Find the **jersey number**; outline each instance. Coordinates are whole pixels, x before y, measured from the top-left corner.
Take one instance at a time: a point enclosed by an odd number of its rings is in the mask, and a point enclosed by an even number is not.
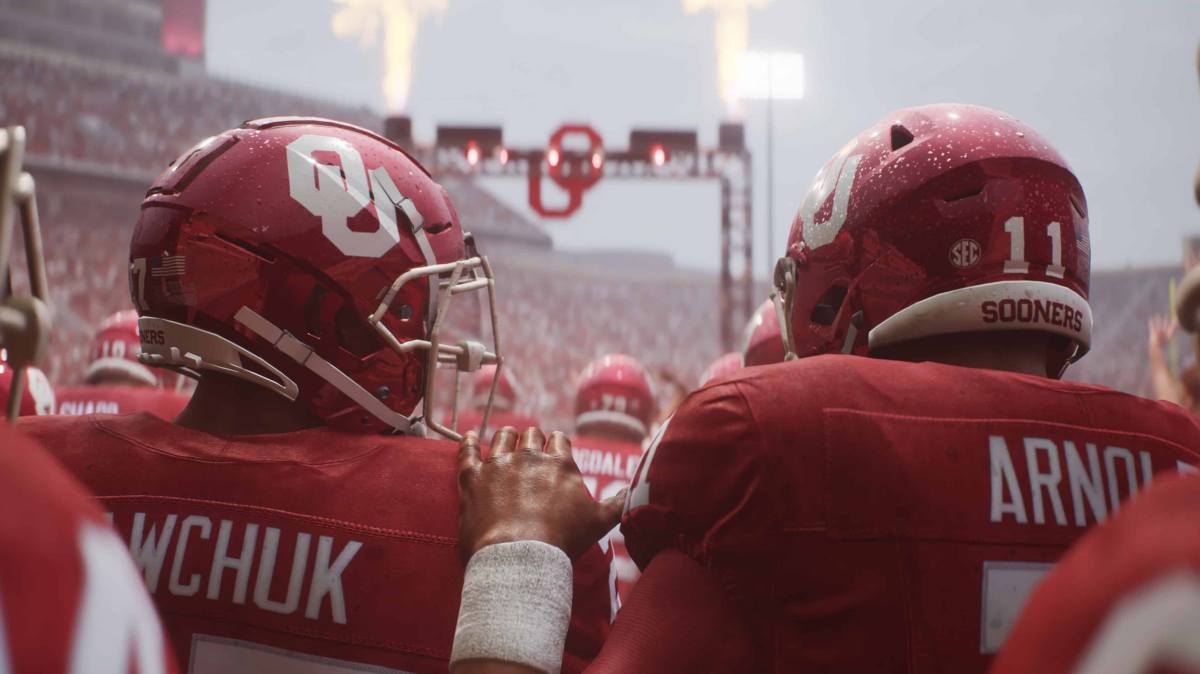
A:
[[[1025,231],[1024,218],[1020,216],[1009,217],[1004,225],[1004,229],[1010,236],[1010,258],[1005,262],[1004,273],[1025,274],[1029,272],[1029,264],[1025,259]],[[1045,232],[1051,241],[1051,264],[1047,266],[1046,273],[1048,277],[1063,278],[1065,269],[1062,265],[1062,239],[1061,224],[1056,221],[1048,224]]]

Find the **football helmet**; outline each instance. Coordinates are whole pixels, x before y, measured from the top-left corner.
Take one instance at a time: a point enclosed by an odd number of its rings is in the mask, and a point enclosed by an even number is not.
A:
[[[744,329],[742,357],[742,365],[746,367],[783,362],[785,354],[778,317],[773,300],[767,299],[755,312]]]
[[[518,391],[508,368],[503,368],[497,374],[497,366],[493,364],[485,364],[474,375],[472,387],[472,408],[483,409],[491,399],[491,409],[509,411],[514,409],[519,397]],[[494,394],[491,387],[494,382],[496,386]]]
[[[460,434],[421,412],[422,400],[432,401],[438,363],[469,372],[499,360],[491,269],[462,228],[447,192],[403,149],[373,132],[341,122],[316,118],[279,117],[255,120],[205,140],[181,155],[155,182],[145,197],[130,248],[130,289],[138,311],[143,363],[177,369],[197,378],[210,370],[249,381],[305,406],[332,427],[361,432],[424,432],[423,425],[456,440]],[[477,342],[441,343],[440,327],[451,300],[464,292],[486,291],[493,338],[491,350]]]
[[[18,392],[14,386],[16,376],[14,368],[9,365],[5,348],[0,350],[0,399],[18,399],[18,416],[48,415],[57,413],[57,396],[45,373],[38,367],[30,365],[23,368],[23,384]]]
[[[103,377],[115,375],[146,386],[160,387],[163,383],[159,372],[144,365],[138,360],[141,348],[138,332],[138,316],[135,310],[123,310],[109,316],[100,325],[93,337],[90,356],[91,360],[84,372],[84,382],[90,384]]]
[[[594,361],[585,368],[580,376],[575,399],[576,429],[581,430],[591,424],[612,425],[642,438],[646,435],[657,410],[657,401],[650,378],[641,363],[631,356],[620,354],[609,354]]]
[[[713,380],[724,377],[737,371],[743,367],[742,362],[743,354],[736,352],[729,352],[724,354],[710,364],[702,374],[700,380],[700,386],[703,386]]]
[[[0,345],[3,351],[6,416],[11,421],[26,409],[25,400],[37,394],[41,398],[50,388],[44,375],[31,367],[42,358],[49,337],[50,323],[46,270],[35,195],[35,182],[31,175],[22,170],[26,135],[22,126],[0,127]],[[21,220],[30,295],[14,295],[10,259],[15,218],[19,210]],[[49,398],[49,413],[53,412],[54,402],[51,390]],[[44,410],[45,404],[35,403],[37,410]],[[31,384],[26,391],[25,381],[28,377]]]
[[[843,147],[818,173],[792,224],[785,255],[775,267],[775,292],[789,358],[830,352],[861,353],[925,336],[978,331],[1031,330],[1059,336],[1047,359],[1047,372],[1056,377],[1089,349],[1093,315],[1087,302],[1090,266],[1087,206],[1081,185],[1061,156],[1035,130],[1002,112],[970,105],[940,104],[894,111]]]

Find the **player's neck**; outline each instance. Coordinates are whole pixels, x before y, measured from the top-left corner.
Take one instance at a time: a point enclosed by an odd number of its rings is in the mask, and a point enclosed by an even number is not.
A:
[[[1047,377],[1048,336],[1030,332],[1007,332],[981,333],[934,336],[881,349],[872,354],[877,357],[914,362],[933,362],[962,367],[1002,371]]]
[[[322,425],[321,420],[299,405],[267,389],[235,378],[207,372],[197,386],[187,406],[174,421],[179,426],[216,435],[229,436],[281,433],[306,429]]]

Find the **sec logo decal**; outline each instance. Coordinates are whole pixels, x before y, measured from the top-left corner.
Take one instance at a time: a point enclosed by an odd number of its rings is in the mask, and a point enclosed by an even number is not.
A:
[[[951,246],[949,254],[949,260],[952,265],[957,268],[962,269],[973,267],[979,262],[981,255],[981,247],[979,243],[973,239],[965,238],[957,241]]]

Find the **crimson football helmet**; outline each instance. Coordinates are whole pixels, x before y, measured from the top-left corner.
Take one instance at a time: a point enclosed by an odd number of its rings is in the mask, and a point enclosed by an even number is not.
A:
[[[701,376],[700,381],[700,387],[716,379],[724,377],[737,371],[743,367],[742,363],[743,355],[737,352],[728,352],[719,357],[708,366]]]
[[[197,378],[209,370],[253,382],[305,406],[331,426],[361,432],[393,431],[422,434],[422,424],[456,440],[459,434],[430,417],[421,422],[421,402],[433,400],[434,372],[439,363],[472,373],[485,363],[499,362],[491,268],[464,233],[447,192],[401,147],[366,129],[327,119],[282,117],[255,120],[205,140],[183,154],[157,179],[144,200],[130,248],[130,286],[139,313],[143,363],[175,368]],[[477,342],[441,343],[439,329],[452,298],[464,292],[486,291],[493,335],[492,350]]]
[[[746,367],[783,362],[785,355],[778,316],[773,300],[767,299],[755,312],[744,329],[742,357],[742,365]]]
[[[89,384],[104,376],[116,375],[146,386],[158,387],[162,384],[159,373],[138,361],[141,348],[138,332],[138,316],[135,310],[123,310],[109,316],[100,325],[93,337],[91,349],[91,360],[84,373],[84,382]]]
[[[44,375],[33,366],[42,356],[48,341],[50,324],[46,270],[35,195],[35,181],[22,167],[26,137],[24,128],[20,126],[0,127],[0,342],[3,366],[3,391],[6,402],[6,416],[11,422],[20,414],[29,413],[27,401],[33,401],[35,413],[54,413],[53,393]],[[30,295],[14,295],[10,259],[14,227],[17,211],[21,220]]]
[[[5,349],[0,348],[0,399],[7,400],[14,399],[19,400],[17,416],[49,415],[57,413],[57,398],[53,388],[44,372],[40,368],[30,365],[23,368],[23,384],[18,392],[14,386],[15,370],[7,361],[7,354]]]
[[[579,431],[592,424],[615,426],[640,437],[646,436],[657,409],[657,402],[650,378],[641,363],[631,356],[620,354],[610,354],[593,361],[583,371],[580,377],[575,400],[576,427]]]
[[[865,354],[885,346],[927,336],[977,331],[1016,330],[1040,331],[1059,337],[1047,360],[1047,372],[1057,376],[1089,349],[1092,317],[1087,299],[1090,268],[1090,250],[1086,201],[1080,183],[1060,155],[1036,131],[1005,113],[977,106],[944,104],[904,109],[892,113],[848,143],[819,171],[792,225],[786,253],[775,269],[775,292],[789,358],[832,352]]]
[[[491,399],[491,409],[509,411],[514,409],[519,397],[518,390],[512,378],[510,371],[506,368],[502,369],[497,374],[497,366],[493,364],[485,364],[474,375],[472,387],[472,408],[483,409]],[[495,388],[494,393],[492,386],[495,382]]]

